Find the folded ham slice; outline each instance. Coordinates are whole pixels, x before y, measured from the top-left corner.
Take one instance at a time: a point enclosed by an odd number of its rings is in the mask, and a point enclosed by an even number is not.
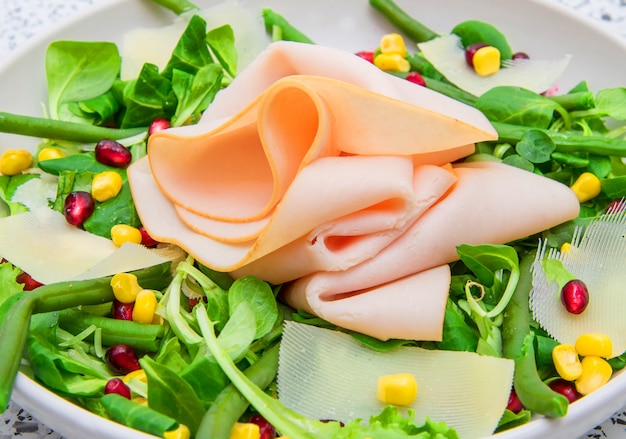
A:
[[[199,123],[154,134],[149,140],[149,155],[129,168],[129,178],[140,216],[147,230],[157,239],[179,244],[208,266],[225,271],[232,271],[299,239],[318,240],[325,245],[324,249],[346,247],[347,241],[357,245],[344,262],[335,258],[335,268],[347,267],[371,256],[394,239],[426,208],[444,194],[455,177],[439,166],[473,152],[473,142],[496,138],[494,129],[480,112],[435,92],[387,74],[353,54],[330,48],[289,42],[274,43],[226,88],[220,92]],[[413,185],[414,175],[424,173],[438,174],[419,198]],[[418,164],[429,166],[416,174]],[[339,252],[326,251],[333,258]]]
[[[359,314],[348,312],[344,298],[365,293],[377,298],[379,307],[384,307],[394,320],[393,329],[383,322],[370,323],[368,334],[382,339],[391,338],[430,339],[433,334],[428,327],[415,324],[417,316],[421,315],[421,308],[431,306],[431,302],[447,296],[449,286],[441,282],[415,283],[414,295],[428,295],[428,301],[412,308],[413,314],[407,311],[408,302],[387,302],[383,295],[373,292],[380,288],[389,289],[386,284],[413,274],[431,270],[442,265],[458,260],[456,247],[461,244],[502,244],[534,234],[575,217],[579,210],[579,203],[571,190],[562,184],[523,170],[496,162],[461,163],[453,168],[459,179],[453,189],[446,197],[418,219],[406,232],[372,258],[343,271],[318,271],[299,278],[282,288],[282,297],[289,304],[308,311],[340,326],[356,330],[364,325]],[[249,266],[255,270],[241,269],[238,274],[252,274],[258,270],[269,282],[285,281],[282,270],[271,270],[271,255]],[[445,304],[436,311],[428,307],[429,315],[433,313],[443,319]]]
[[[449,165],[473,152],[475,142],[497,139],[495,130],[481,112],[435,92],[383,72],[353,54],[319,46],[287,42],[273,43],[217,97],[197,125],[167,130],[150,136],[148,156],[130,166],[128,175],[138,213],[148,232],[156,239],[181,246],[203,264],[236,277],[251,274],[274,283],[290,282],[284,289],[284,300],[342,326],[380,338],[440,339],[450,279],[448,263],[456,259],[456,245],[463,243],[503,243],[532,234],[574,217],[579,203],[569,188],[548,179],[498,163]]]

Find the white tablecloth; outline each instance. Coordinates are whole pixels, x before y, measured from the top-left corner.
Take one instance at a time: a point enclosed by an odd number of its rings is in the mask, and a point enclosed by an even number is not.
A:
[[[0,59],[6,54],[16,49],[33,35],[44,30],[49,24],[63,20],[89,7],[96,2],[105,0],[0,0]],[[626,0],[551,0],[563,4],[601,23],[613,32],[626,38]],[[7,439],[15,436],[27,439],[37,439],[41,438],[58,439],[63,438],[39,422],[14,403],[0,416],[0,439]],[[599,426],[580,438],[599,439],[604,438],[617,439],[626,438],[626,407]]]

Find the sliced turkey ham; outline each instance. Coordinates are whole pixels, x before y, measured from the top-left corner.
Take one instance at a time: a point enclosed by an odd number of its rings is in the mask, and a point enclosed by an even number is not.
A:
[[[455,165],[448,164],[473,153],[475,142],[496,139],[495,130],[479,111],[439,94],[385,73],[353,54],[318,46],[286,42],[273,43],[217,97],[197,125],[171,129],[150,136],[148,157],[137,161],[127,171],[137,210],[146,229],[155,239],[179,245],[200,262],[216,270],[230,272],[235,277],[252,274],[274,283],[290,282],[285,289],[284,300],[339,325],[380,338],[440,339],[450,277],[447,263],[456,259],[456,245],[463,243],[504,243],[545,229],[576,216],[579,204],[570,189],[553,181],[498,163]]]

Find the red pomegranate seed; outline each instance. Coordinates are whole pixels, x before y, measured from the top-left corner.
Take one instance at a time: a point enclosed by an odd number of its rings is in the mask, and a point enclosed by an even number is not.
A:
[[[118,394],[128,399],[131,399],[131,392],[129,387],[124,383],[122,379],[118,378],[112,378],[105,384],[104,394],[109,394],[113,393]]]
[[[136,354],[131,346],[123,344],[119,344],[109,347],[105,354],[105,358],[108,364],[115,370],[124,375],[136,370],[141,369],[141,367],[138,361]]]
[[[148,132],[148,136],[149,136],[157,132],[162,131],[168,128],[170,128],[171,124],[169,123],[171,122],[166,119],[162,118],[157,118],[152,121],[149,127]]]
[[[426,85],[424,78],[417,72],[409,72],[405,78],[408,81],[425,87]]]
[[[125,303],[115,300],[114,299],[112,307],[112,318],[122,320],[132,320],[132,314],[134,306],[134,303]]]
[[[145,229],[143,226],[140,226],[139,229],[142,238],[141,240],[141,244],[147,247],[152,247],[156,246],[159,242],[153,239]]]
[[[607,206],[605,210],[606,213],[617,213],[626,210],[626,200],[622,199],[617,199],[612,201],[607,205]]]
[[[16,281],[24,285],[23,289],[25,290],[23,291],[31,291],[43,285],[43,284],[37,281],[31,277],[28,273],[23,272],[17,276]]]
[[[517,414],[518,413],[522,410],[524,409],[523,405],[519,399],[514,389],[512,389],[509,398],[507,406],[507,409]]]
[[[81,226],[92,214],[95,208],[94,200],[89,192],[81,191],[75,191],[77,192],[72,192],[67,195],[64,202],[64,215],[68,223],[77,226]]]
[[[514,60],[523,59],[530,59],[529,55],[524,52],[517,52],[512,55],[512,59]]]
[[[587,287],[584,282],[578,279],[574,279],[567,282],[563,287],[561,291],[561,302],[569,313],[576,314],[581,314],[586,308],[589,302],[589,295]]]
[[[356,55],[372,63],[374,62],[374,52],[372,51],[359,51],[361,52],[357,52]]]
[[[132,157],[130,150],[118,142],[108,139],[104,139],[97,143],[95,150],[95,156],[97,161],[106,165],[118,168],[124,168],[130,164]]]
[[[249,418],[248,422],[258,425],[260,429],[260,439],[272,439],[276,438],[276,430],[273,425],[268,422],[263,416],[259,414],[255,414]]]
[[[549,383],[549,387],[556,392],[566,397],[570,403],[574,402],[581,396],[577,391],[574,383],[563,379],[557,379]]]

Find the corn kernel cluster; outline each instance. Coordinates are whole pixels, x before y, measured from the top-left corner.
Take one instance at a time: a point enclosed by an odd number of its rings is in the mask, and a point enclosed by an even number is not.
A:
[[[396,33],[385,34],[381,39],[379,48],[374,57],[374,64],[383,71],[392,72],[409,72],[410,68],[410,65],[406,58],[406,47],[403,39],[401,35]]]
[[[110,284],[113,290],[114,296],[119,302],[126,303],[134,303],[132,315],[132,321],[149,324],[154,322],[156,317],[156,310],[158,302],[154,290],[144,289],[138,284],[137,277],[131,273],[118,273],[112,277]]]
[[[577,339],[574,345],[566,343],[557,345],[552,352],[552,356],[555,368],[560,377],[568,381],[573,381],[578,392],[582,395],[586,395],[596,390],[608,382],[612,374],[612,368],[606,359],[612,355],[612,343],[611,338],[603,334],[582,334]]]

